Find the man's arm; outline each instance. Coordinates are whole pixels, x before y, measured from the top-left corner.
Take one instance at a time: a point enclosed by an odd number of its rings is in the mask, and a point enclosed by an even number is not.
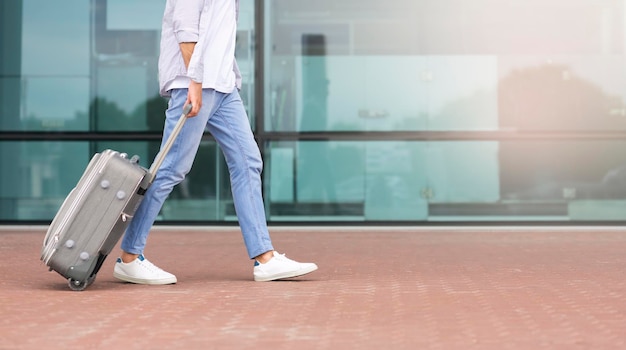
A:
[[[192,103],[192,109],[188,115],[188,117],[193,117],[197,115],[202,105],[202,82],[197,82],[192,79],[189,86],[187,100],[185,104]],[[186,68],[188,68],[189,64],[195,48],[196,44],[195,42],[183,42],[179,44],[179,45],[183,60]]]
[[[180,49],[184,62],[186,68],[188,68],[191,58],[192,54],[193,54],[196,43],[197,42],[183,42],[179,44]]]
[[[205,0],[178,0],[175,5],[173,19],[174,32],[178,41],[183,60],[191,81],[189,88],[188,95],[186,103],[192,103],[192,109],[188,116],[191,117],[196,116],[202,105],[202,73],[197,66],[197,62],[202,62],[202,52],[198,52],[194,55],[194,50],[199,39],[199,23]],[[192,59],[194,57],[194,67],[190,67]]]

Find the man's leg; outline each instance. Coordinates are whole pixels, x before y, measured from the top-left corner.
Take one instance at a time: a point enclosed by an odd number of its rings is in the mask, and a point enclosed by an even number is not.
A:
[[[208,128],[217,141],[223,152],[229,169],[233,199],[244,241],[249,257],[255,259],[254,278],[258,281],[268,281],[299,276],[317,270],[317,265],[310,263],[298,263],[279,254],[274,251],[268,231],[262,195],[261,173],[263,164],[259,149],[254,139],[246,112],[237,90],[232,93],[223,95],[220,106],[208,121]]]
[[[224,154],[230,175],[231,187],[235,208],[248,254],[251,259],[273,250],[266,223],[265,211],[262,196],[261,172],[263,164],[259,149],[254,139],[244,107],[236,89],[234,93],[228,94],[217,93],[222,97],[220,106],[207,122],[208,129],[215,138]]]
[[[153,183],[147,191],[126,232],[121,244],[122,256],[119,260],[113,275],[128,282],[154,284],[166,281],[175,282],[174,276],[159,269],[150,263],[141,255],[144,250],[149,232],[163,204],[175,185],[182,181],[191,168],[205,128],[206,123],[211,111],[211,103],[205,103],[198,116],[188,119],[162,164]],[[163,147],[182,113],[183,105],[186,101],[187,89],[173,90],[167,111],[161,147]]]

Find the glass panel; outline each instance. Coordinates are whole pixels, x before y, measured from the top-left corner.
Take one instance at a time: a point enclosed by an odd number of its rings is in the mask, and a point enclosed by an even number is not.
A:
[[[255,34],[254,30],[255,26],[255,0],[240,0],[239,5],[238,29],[235,55],[242,77],[242,86],[240,94],[252,126],[253,131],[256,127],[255,99],[254,101],[255,93]]]
[[[89,61],[90,53],[90,1],[78,0],[22,0],[23,4],[22,69],[22,74],[26,76],[52,75],[73,76],[88,76],[90,67]]]
[[[90,2],[77,0],[67,1],[23,0],[22,72],[21,129],[32,131],[60,130],[77,131],[89,130],[89,120],[88,111],[90,96],[89,87],[90,61]]]
[[[51,220],[65,197],[75,185],[79,179],[90,157],[89,143],[85,142],[16,142],[0,141],[0,220]]]
[[[314,220],[339,217],[343,220],[357,219],[363,220],[363,204],[365,200],[365,170],[364,144],[357,142],[272,142],[266,150],[264,177],[266,205],[269,207],[268,214],[271,220]]]
[[[161,22],[165,1],[135,0],[131,2],[118,0],[113,1],[96,0],[97,10],[93,19],[95,31],[94,56],[95,121],[95,131],[161,131],[166,102],[158,96],[158,62]],[[254,26],[254,0],[246,0],[240,2],[239,24],[238,28],[236,54],[243,81],[241,93],[245,106],[254,125]],[[139,20],[136,15],[138,9],[142,14]],[[147,7],[149,11],[140,10]]]
[[[89,93],[90,80],[86,77],[77,78],[69,77],[33,78],[23,78],[22,83],[23,98],[21,107],[22,115],[21,123],[24,130],[35,131],[84,131],[89,130],[89,116],[88,111],[90,98]]]
[[[203,141],[199,149],[192,169],[184,181],[177,186],[164,205],[159,220],[178,221],[231,221],[236,219],[230,186],[230,181],[227,167],[221,151],[214,141]]]
[[[626,96],[626,68],[623,55],[600,55],[504,56],[499,58],[499,73],[500,79],[498,100],[500,124],[502,128],[511,129],[550,130],[626,130],[626,107],[624,103]]]
[[[298,142],[295,151],[296,166],[295,170],[296,190],[295,194],[298,202],[311,203],[358,202],[363,200],[364,195],[363,191],[364,177],[363,169],[365,165],[361,149],[363,145],[352,142]]]
[[[106,0],[106,7],[107,12],[106,21],[107,28],[114,30],[161,30],[161,21],[163,14],[166,0]]]
[[[135,0],[131,1],[109,0],[82,1],[21,0],[2,3],[0,18],[6,33],[0,41],[0,48],[3,55],[0,67],[0,113],[0,129],[7,131],[161,131],[165,101],[158,96],[158,61],[161,21],[165,0]],[[241,1],[236,53],[244,81],[241,94],[254,126],[254,0]]]
[[[22,63],[21,61],[22,41],[22,1],[14,0],[16,1],[4,1],[0,2],[0,41],[0,131],[11,130],[20,130],[21,127],[20,122],[21,117],[20,112],[21,80],[20,76]]]
[[[7,27],[0,42],[0,51],[3,57],[0,72],[0,106],[1,116],[0,129],[8,131],[26,130],[31,131],[54,130],[89,130],[88,110],[90,95],[89,83],[90,61],[90,2],[77,0],[65,1],[33,0],[22,0],[3,3],[0,19]]]
[[[265,175],[266,196],[269,202],[269,218],[273,221],[297,220],[316,221],[334,220],[341,221],[508,221],[555,221],[626,220],[626,156],[619,150],[626,146],[624,141],[588,141],[500,142],[490,141],[428,142],[378,141],[356,142],[346,141],[330,142],[305,141],[301,142],[270,142]]]
[[[165,0],[151,1],[140,0],[128,1],[95,0],[96,10],[92,19],[94,28],[93,49],[94,53],[93,66],[93,95],[95,99],[93,109],[95,124],[92,128],[98,131],[161,131],[166,102],[158,96],[158,61],[161,20],[165,5]],[[140,7],[148,9],[139,11],[142,15],[137,18],[137,11]]]
[[[139,155],[141,166],[149,167],[159,148],[159,142],[99,142],[95,143],[83,142],[18,142],[0,141],[0,220],[52,220],[62,202],[78,181],[94,151],[101,151],[108,148],[134,155]],[[227,168],[223,156],[214,141],[204,141],[201,145],[193,168],[184,182],[177,186],[165,203],[158,220],[177,221],[212,221],[235,220]]]
[[[228,172],[222,152],[214,141],[203,141],[200,146],[192,169],[183,182],[175,187],[173,191],[165,202],[157,221],[220,221],[228,219],[234,219],[234,212]],[[160,142],[130,142],[98,142],[95,147],[99,151],[109,148],[132,155],[138,155],[140,159],[139,165],[149,168],[159,149]]]
[[[157,66],[161,19],[165,0],[144,0],[122,1],[116,0],[70,1],[17,0],[0,3],[0,27],[4,33],[0,38],[0,130],[5,131],[150,131],[161,134],[167,101],[158,95]],[[130,140],[113,142],[31,141],[0,141],[0,220],[51,220],[62,201],[76,183],[93,153],[109,148],[140,156],[146,168],[158,150],[159,142],[139,142]],[[213,141],[203,141],[200,147],[194,167],[184,182],[176,188],[162,210],[159,220],[176,221],[200,221],[235,220],[228,173],[221,151]],[[250,117],[254,119],[254,0],[241,0],[236,54],[244,82],[241,94]]]
[[[0,77],[0,131],[16,131],[22,129],[20,98],[21,92],[21,80],[18,76],[12,77]]]
[[[266,2],[267,24],[265,67],[266,129],[270,131],[308,131],[507,130],[514,129],[537,130],[626,130],[626,67],[624,63],[624,6],[622,1],[555,0],[551,1],[446,0],[400,1],[388,2],[373,0],[329,1],[274,0]]]
[[[623,151],[624,141],[569,142],[547,141],[534,141],[532,142],[503,142],[500,147],[499,159],[501,183],[504,199],[528,201],[541,200],[551,201],[568,199],[577,200],[597,200],[620,199],[626,198],[626,156]]]

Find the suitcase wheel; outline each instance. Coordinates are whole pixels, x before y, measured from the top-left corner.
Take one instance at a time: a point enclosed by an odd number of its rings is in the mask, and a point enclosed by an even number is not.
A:
[[[84,290],[95,281],[96,276],[95,275],[85,280],[87,281],[83,281],[75,280],[71,278],[68,279],[68,284],[70,289],[74,291],[82,291]]]
[[[87,281],[80,281],[69,278],[68,281],[69,288],[74,291],[81,291],[87,288]]]

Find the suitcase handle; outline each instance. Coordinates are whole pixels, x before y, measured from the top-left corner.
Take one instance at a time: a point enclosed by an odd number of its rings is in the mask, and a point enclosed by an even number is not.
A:
[[[152,183],[155,177],[157,172],[173,144],[175,140],[180,132],[192,108],[192,104],[188,104],[183,108],[183,112],[181,116],[167,140],[162,150],[158,154],[151,166],[148,172],[149,179],[149,183]]]

